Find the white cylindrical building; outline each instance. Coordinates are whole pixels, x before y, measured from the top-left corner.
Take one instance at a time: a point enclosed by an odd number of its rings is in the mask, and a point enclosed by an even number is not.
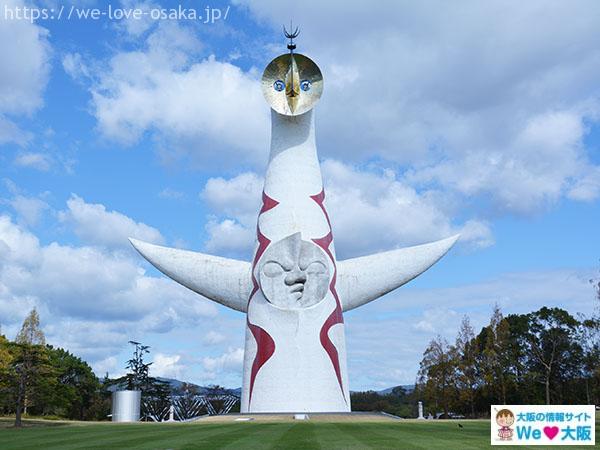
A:
[[[112,422],[136,422],[140,420],[141,398],[141,391],[124,390],[122,391],[115,391],[112,395]]]

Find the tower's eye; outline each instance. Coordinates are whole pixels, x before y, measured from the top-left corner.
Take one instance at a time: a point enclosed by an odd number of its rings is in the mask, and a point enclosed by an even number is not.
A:
[[[300,84],[300,88],[304,91],[309,91],[311,88],[311,82],[308,80],[302,80]]]
[[[285,89],[285,85],[283,81],[279,80],[278,80],[273,83],[273,88],[277,91],[279,92],[284,90]]]

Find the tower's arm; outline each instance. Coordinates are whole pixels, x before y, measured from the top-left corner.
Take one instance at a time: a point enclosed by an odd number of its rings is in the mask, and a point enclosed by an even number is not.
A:
[[[140,254],[164,274],[193,291],[216,302],[241,312],[246,312],[248,299],[252,288],[251,277],[251,263],[230,259],[189,251],[150,244],[134,239],[130,239],[131,244]]]
[[[408,282],[425,271],[445,255],[455,243],[459,236],[457,235],[452,237],[427,244],[394,250],[362,257],[337,262],[338,272],[337,291],[341,299],[343,311],[348,311],[376,299]]]

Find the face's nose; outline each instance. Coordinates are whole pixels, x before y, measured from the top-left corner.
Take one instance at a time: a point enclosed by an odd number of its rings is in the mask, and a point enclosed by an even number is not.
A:
[[[298,97],[300,93],[300,80],[298,68],[293,54],[292,53],[290,64],[285,78],[286,94],[287,102],[290,109],[292,113],[294,113],[298,102]]]
[[[307,279],[306,274],[305,272],[301,270],[296,266],[294,269],[287,274],[284,281],[287,286],[292,286],[295,284],[301,283],[305,283]]]

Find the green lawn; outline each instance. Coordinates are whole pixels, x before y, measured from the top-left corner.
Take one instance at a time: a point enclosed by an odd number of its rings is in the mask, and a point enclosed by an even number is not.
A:
[[[29,421],[23,429],[11,429],[7,418],[0,421],[0,450],[20,449],[59,449],[63,450],[76,449],[237,449],[438,449],[470,449],[489,448],[489,421],[462,421],[462,429],[453,421],[431,421],[363,422],[358,421],[330,422],[309,421],[303,422],[248,422],[165,424],[149,424],[71,423],[43,421]],[[544,448],[536,445],[535,449]]]

